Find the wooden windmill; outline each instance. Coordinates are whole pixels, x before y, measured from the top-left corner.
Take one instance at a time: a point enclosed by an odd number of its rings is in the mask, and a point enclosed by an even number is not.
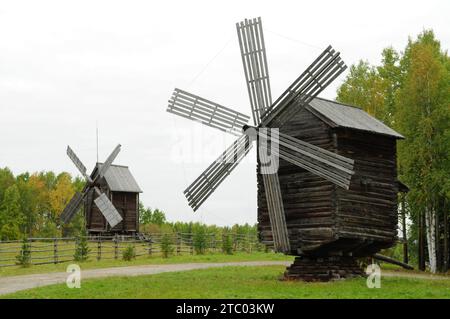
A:
[[[88,176],[86,168],[71,148],[67,146],[67,154],[80,172],[84,177],[86,181],[86,185],[81,193],[77,191],[63,211],[61,215],[61,220],[63,224],[70,222],[75,215],[81,208],[84,204],[86,223],[86,227],[89,234],[136,234],[139,230],[139,193],[142,192],[128,168],[129,167],[112,164],[114,160],[120,151],[121,145],[119,144],[113,151],[104,163],[96,163],[95,167],[92,173]]]
[[[184,192],[190,206],[196,211],[251,149],[253,141],[257,141],[258,205],[258,227],[262,241],[273,246],[276,251],[299,256],[286,273],[286,277],[316,280],[324,280],[362,274],[356,263],[354,256],[368,256],[394,243],[396,238],[395,198],[397,189],[395,162],[395,139],[401,136],[364,112],[356,108],[317,98],[318,94],[323,90],[347,68],[338,53],[329,45],[276,101],[272,102],[268,68],[261,18],[236,23],[237,31],[254,126],[247,125],[250,117],[180,89],[175,90],[169,102],[167,111],[235,135],[239,136]],[[382,167],[384,178],[380,181],[370,170]],[[384,205],[381,209],[372,208],[372,204],[377,201]],[[274,171],[273,165],[279,158],[279,167]],[[374,148],[361,148],[368,143]],[[336,120],[344,118],[344,124]],[[352,139],[358,142],[350,146]],[[336,115],[330,119],[330,114]]]

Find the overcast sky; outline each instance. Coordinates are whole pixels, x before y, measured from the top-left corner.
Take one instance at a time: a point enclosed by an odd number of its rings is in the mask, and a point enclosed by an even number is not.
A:
[[[122,143],[122,151],[114,163],[128,165],[144,192],[141,197],[146,205],[164,210],[170,220],[199,221],[223,225],[256,221],[256,193],[255,154],[251,153],[195,214],[189,208],[182,192],[232,140],[223,133],[165,112],[167,101],[176,86],[249,115],[250,111],[234,23],[246,18],[262,16],[273,96],[277,97],[329,43],[339,51],[348,66],[363,58],[372,63],[379,63],[382,48],[390,45],[399,50],[403,49],[409,35],[415,36],[425,28],[432,28],[446,50],[450,43],[450,1],[444,1],[249,1],[85,1],[1,1],[0,5],[0,167],[8,166],[15,173],[51,170],[56,172],[67,171],[76,176],[78,172],[65,153],[68,143],[88,168],[92,169],[96,160],[96,120],[100,131],[99,155],[102,162],[117,144]],[[338,85],[345,76],[345,72],[320,96],[333,99]],[[183,157],[178,157],[181,145]]]

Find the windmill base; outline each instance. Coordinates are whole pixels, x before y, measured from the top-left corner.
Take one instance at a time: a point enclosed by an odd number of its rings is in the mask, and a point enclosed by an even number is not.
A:
[[[356,277],[365,276],[363,269],[358,264],[356,258],[347,256],[331,257],[321,257],[299,256],[301,257],[296,257],[294,263],[287,268],[284,274],[284,280],[296,280],[312,282],[313,281],[322,281],[322,282]]]

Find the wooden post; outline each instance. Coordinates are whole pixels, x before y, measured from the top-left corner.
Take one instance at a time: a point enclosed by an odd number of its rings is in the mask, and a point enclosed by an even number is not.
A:
[[[114,258],[117,259],[118,259],[118,253],[119,249],[118,240],[118,236],[119,235],[115,234],[114,243]]]
[[[31,240],[28,238],[26,238],[26,240],[29,246],[29,261],[31,265],[32,263],[32,240]]]
[[[102,237],[98,236],[97,247],[97,260],[99,261],[101,260],[102,250],[102,243],[101,238]]]
[[[58,262],[58,239],[56,238],[54,238],[54,264],[57,264]]]
[[[177,231],[176,236],[177,251],[177,255],[180,255],[181,251],[181,237],[179,233]]]
[[[151,257],[152,253],[152,241],[151,236],[148,240],[148,253]]]

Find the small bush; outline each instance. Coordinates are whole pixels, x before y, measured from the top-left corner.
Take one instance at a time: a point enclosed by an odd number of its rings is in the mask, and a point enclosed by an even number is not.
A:
[[[19,255],[16,256],[17,261],[16,264],[20,265],[23,267],[29,267],[31,264],[31,246],[27,240],[28,239],[24,239],[23,242],[21,250]]]
[[[136,258],[136,254],[135,247],[134,245],[128,245],[125,249],[122,254],[122,259],[126,261],[130,261]]]
[[[206,252],[207,240],[206,232],[204,228],[202,227],[198,229],[198,230],[194,232],[193,239],[193,244],[196,254],[203,254]]]
[[[76,249],[74,255],[74,260],[82,262],[83,261],[88,261],[90,249],[88,245],[87,238],[84,236],[82,236],[77,239],[76,245]]]
[[[161,243],[162,258],[167,258],[173,253],[174,249],[172,239],[170,235],[169,234],[165,234],[162,236]]]
[[[222,248],[222,252],[229,255],[233,254],[233,243],[231,235],[232,234],[226,233],[224,235],[223,233]]]

